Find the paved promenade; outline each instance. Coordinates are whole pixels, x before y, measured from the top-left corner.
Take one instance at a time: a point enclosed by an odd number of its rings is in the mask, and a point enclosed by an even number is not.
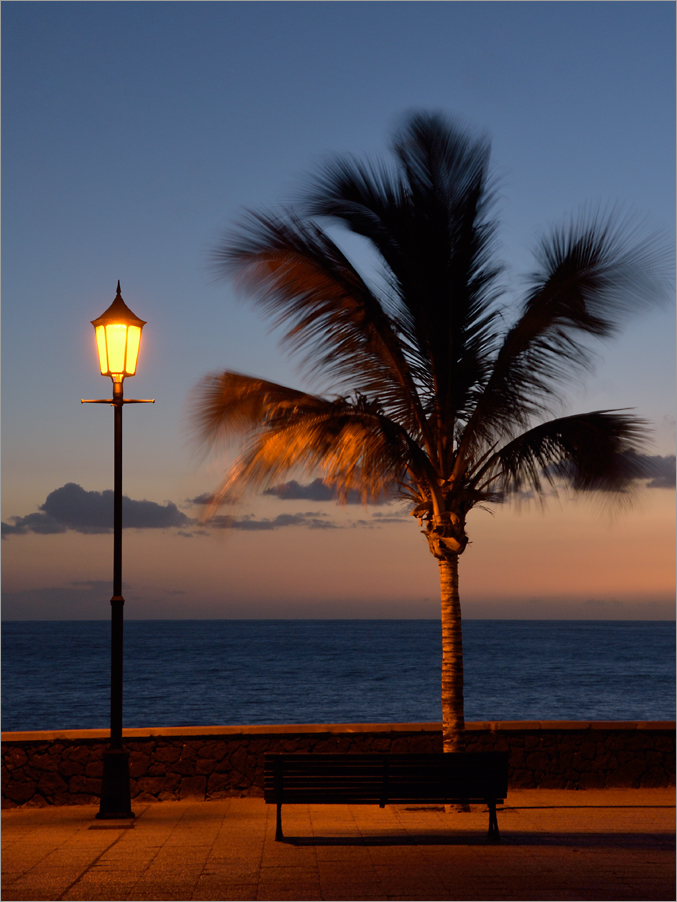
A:
[[[135,821],[94,821],[94,807],[33,808],[2,812],[3,875],[2,900],[234,900],[377,900],[404,899],[419,900],[675,900],[675,790],[649,790],[564,791],[550,790],[512,791],[498,815],[502,843],[490,846],[486,841],[488,814],[478,805],[469,813],[426,808],[351,806],[283,806],[284,843],[275,843],[275,807],[254,798],[135,805]]]

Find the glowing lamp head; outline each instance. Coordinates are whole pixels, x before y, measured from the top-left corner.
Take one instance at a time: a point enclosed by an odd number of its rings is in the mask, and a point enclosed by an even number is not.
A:
[[[142,328],[147,323],[135,316],[122,299],[119,280],[116,297],[110,307],[97,319],[91,322],[94,326],[101,373],[111,377],[114,382],[121,382],[125,376],[133,376],[136,371]]]

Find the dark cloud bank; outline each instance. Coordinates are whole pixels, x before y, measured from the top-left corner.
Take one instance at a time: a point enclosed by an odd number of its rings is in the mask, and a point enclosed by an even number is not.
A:
[[[2,522],[2,537],[35,533],[44,535],[63,533],[69,530],[84,534],[112,533],[113,527],[113,491],[87,491],[77,484],[69,483],[50,493],[38,512],[22,517],[12,517],[10,523]],[[123,528],[144,529],[158,529],[177,528],[180,535],[188,537],[206,532],[204,528],[194,529],[199,525],[197,520],[189,517],[170,502],[162,505],[147,500],[137,501],[123,495]],[[267,531],[296,526],[312,529],[331,529],[337,527],[326,514],[316,511],[281,515],[271,519],[257,519],[251,515],[237,518],[232,516],[216,516],[203,525],[211,529],[232,529],[246,531]],[[208,504],[212,497],[206,494],[192,500],[194,504]]]
[[[307,484],[301,484],[294,480],[274,486],[264,491],[263,495],[274,496],[282,500],[310,500],[319,502],[332,501],[337,501],[337,495],[334,490],[325,484],[320,477]],[[346,500],[348,504],[361,504],[362,500],[359,492],[351,490]],[[370,502],[370,504],[382,505],[394,499],[389,495]]]
[[[113,529],[113,490],[105,490],[101,492],[87,491],[75,483],[69,483],[50,493],[38,512],[22,517],[11,517],[11,523],[2,523],[2,536],[19,535],[31,532],[41,534],[63,533],[70,530],[85,534],[110,533]],[[185,527],[194,523],[171,502],[161,505],[147,500],[137,501],[123,495],[123,523],[126,528],[145,529],[154,528]]]

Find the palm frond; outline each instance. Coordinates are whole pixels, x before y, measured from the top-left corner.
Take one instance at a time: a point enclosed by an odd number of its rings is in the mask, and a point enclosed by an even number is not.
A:
[[[291,411],[301,408],[306,410],[321,403],[321,398],[275,383],[231,371],[207,374],[192,392],[190,406],[192,431],[198,444],[211,448],[227,443],[250,431],[259,428]]]
[[[452,452],[455,419],[469,417],[477,391],[487,381],[491,356],[496,346],[496,312],[492,307],[497,295],[496,280],[501,269],[490,262],[495,226],[486,216],[492,200],[487,177],[488,143],[474,140],[439,116],[415,116],[394,143],[398,171],[349,159],[332,160],[313,181],[304,207],[310,215],[332,217],[369,241],[383,259],[385,282],[391,286],[389,310],[397,327],[410,369],[421,389],[421,396],[434,428]]]
[[[562,483],[577,491],[608,493],[625,493],[634,481],[651,476],[650,465],[643,453],[646,443],[647,423],[624,411],[605,410],[585,413],[551,420],[528,430],[499,449],[472,476],[472,483],[479,492],[489,491],[504,497],[528,490],[542,495],[546,485],[553,489]]]
[[[244,287],[254,294],[263,308],[285,332],[285,339],[293,349],[303,349],[304,362],[311,375],[331,375],[338,390],[345,385],[378,401],[411,432],[425,435],[425,419],[415,383],[398,338],[396,325],[352,264],[328,235],[313,223],[303,222],[291,210],[278,214],[250,214],[235,235],[215,251],[213,261],[216,271],[222,275],[233,272]]]
[[[530,276],[531,287],[518,320],[507,333],[497,355],[491,376],[478,401],[465,437],[465,449],[482,442],[491,442],[529,424],[533,417],[551,411],[552,403],[577,370],[590,367],[591,354],[585,337],[606,338],[613,334],[628,314],[665,297],[665,250],[655,236],[640,238],[627,219],[614,223],[614,217],[583,213],[580,217],[542,240],[537,253],[540,269]]]
[[[257,492],[291,471],[310,474],[319,472],[326,484],[335,488],[343,500],[352,489],[358,491],[365,501],[378,499],[409,483],[412,478],[424,481],[435,477],[429,470],[426,456],[401,426],[385,416],[375,403],[359,395],[354,401],[341,397],[331,400],[232,372],[206,376],[195,391],[194,431],[201,442],[214,444],[227,437],[246,436],[242,453],[227,475],[220,492],[215,496],[218,502],[236,487]]]

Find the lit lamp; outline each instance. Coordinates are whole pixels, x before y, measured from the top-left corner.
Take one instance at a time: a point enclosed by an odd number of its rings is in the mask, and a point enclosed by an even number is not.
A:
[[[133,376],[136,371],[142,329],[146,322],[135,316],[122,299],[119,280],[116,297],[108,309],[97,319],[92,321],[95,331],[101,374],[110,376],[114,383],[122,383],[125,376]]]
[[[123,613],[124,599],[121,594],[122,572],[122,406],[127,403],[154,403],[154,400],[133,400],[123,398],[123,381],[126,376],[133,376],[136,372],[142,329],[146,322],[134,315],[122,299],[119,280],[116,296],[110,307],[97,319],[92,322],[95,332],[101,375],[112,377],[113,385],[113,399],[81,400],[86,403],[111,404],[114,408],[114,545],[112,615],[111,628],[111,728],[109,746],[104,752],[100,809],[96,817],[102,819],[132,818],[129,778],[129,754],[122,746],[123,650]]]

